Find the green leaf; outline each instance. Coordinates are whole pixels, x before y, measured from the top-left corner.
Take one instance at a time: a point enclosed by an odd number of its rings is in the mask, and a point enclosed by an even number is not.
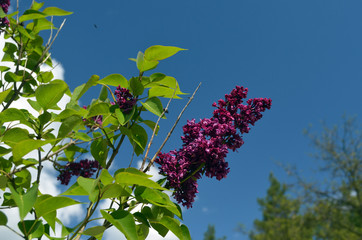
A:
[[[15,44],[8,42],[6,42],[4,47],[3,50],[4,55],[3,56],[2,61],[5,62],[5,61],[14,62],[15,60],[15,52],[17,52],[17,46]]]
[[[35,1],[33,1],[32,4],[31,9],[35,10],[39,10],[44,4],[44,2],[40,3],[38,3]]]
[[[132,191],[129,187],[125,185],[122,185],[115,183],[111,184],[109,184],[102,189],[103,191],[101,199],[116,198],[123,196],[125,196],[127,197],[131,196]]]
[[[176,235],[179,239],[183,239],[183,231],[181,229],[179,221],[175,219],[168,216],[165,216],[160,220],[156,222],[162,225],[168,229]]]
[[[142,153],[143,153],[144,150],[147,144],[148,138],[148,137],[147,133],[143,127],[137,124],[136,124],[132,126],[131,130],[132,136],[132,140],[140,147],[140,151],[135,153],[138,155]]]
[[[153,82],[159,81],[165,78],[166,76],[165,74],[159,73],[153,73],[150,77],[150,81]]]
[[[177,47],[170,46],[154,45],[156,46],[152,46],[147,49],[146,50],[144,54],[144,58],[151,61],[154,60],[162,60],[172,56],[178,52],[184,50],[188,50],[186,49],[179,48]]]
[[[9,146],[13,146],[20,142],[21,141],[29,139],[29,133],[26,129],[22,128],[12,128],[8,130],[7,130],[4,135],[2,141],[9,145]]]
[[[60,80],[58,81],[55,80],[45,85],[41,85],[36,89],[35,93],[36,99],[41,106],[45,109],[49,109],[51,108],[59,102],[68,88],[67,84],[63,81]]]
[[[56,215],[56,211],[53,211],[49,213],[42,216],[44,219],[49,225],[53,230],[55,232]]]
[[[22,233],[26,236],[28,236],[27,239],[38,238],[40,238],[44,233],[44,225],[43,225],[41,220],[26,220],[18,223],[18,226]]]
[[[127,113],[122,112],[119,108],[116,108],[115,111],[116,116],[119,123],[123,126],[132,119],[133,116],[136,110],[136,107],[133,107],[131,111]]]
[[[32,9],[29,9],[25,11],[22,16],[19,17],[19,21],[22,22],[24,22],[30,20],[42,18],[45,18],[47,15],[43,13]]]
[[[142,171],[138,170],[137,168],[129,167],[130,168],[120,169],[122,171],[128,172],[134,174],[140,175],[140,176],[148,178],[152,177],[152,175],[147,174]]]
[[[141,82],[140,82],[138,78],[134,77],[130,79],[130,88],[134,96],[138,96],[143,94],[142,93],[144,92],[144,87]]]
[[[48,72],[40,72],[42,73],[38,74],[38,78],[37,78],[39,82],[43,83],[47,83],[51,81],[54,77],[53,73],[50,71],[46,71]]]
[[[42,201],[37,202],[34,207],[36,211],[37,215],[37,217],[40,217],[54,211],[58,209],[77,204],[81,204],[81,203],[71,198],[62,196],[58,196],[56,197],[49,197],[45,199]]]
[[[138,68],[140,72],[144,72],[156,68],[159,62],[156,60],[149,60],[145,59],[144,54],[141,52],[139,52],[137,56],[136,63]]]
[[[100,176],[100,179],[103,184],[106,185],[113,183],[114,179],[110,173],[109,173],[107,169],[102,169]]]
[[[136,218],[138,222],[145,224],[147,227],[151,227],[146,216],[142,213],[140,212],[136,212],[133,214],[135,218]]]
[[[7,180],[8,180],[6,176],[4,175],[0,175],[0,189],[2,189],[6,188],[7,184]]]
[[[98,239],[100,238],[101,239],[103,234],[106,229],[104,226],[95,226],[90,228],[89,228],[84,231],[83,234],[86,235],[93,236],[97,238]]]
[[[21,219],[22,221],[25,217],[30,211],[36,202],[38,190],[38,186],[39,185],[35,184],[24,194],[19,193],[13,188],[11,184],[8,185],[12,195],[12,198],[15,202],[19,209],[20,220]]]
[[[151,203],[151,204],[166,208],[168,210],[179,217],[181,220],[182,218],[182,213],[181,209],[176,206],[178,205],[174,203],[170,200],[168,195],[158,190],[153,189],[144,187],[142,186],[138,186],[135,191],[136,198],[141,202],[146,203]]]
[[[32,39],[36,39],[35,38],[34,32],[33,34],[30,30],[26,29],[20,25],[17,25],[17,29],[19,32],[20,34],[21,32],[22,37],[24,37],[34,40]]]
[[[69,12],[56,7],[48,7],[43,10],[43,13],[49,16],[63,16],[72,14],[72,12]]]
[[[163,112],[163,107],[161,102],[159,98],[155,97],[153,97],[148,99],[147,99],[145,103],[141,102],[142,105],[149,111],[153,113],[158,116],[162,116],[161,115]],[[162,118],[166,118],[164,115]]]
[[[88,112],[87,110],[79,107],[79,109],[78,111],[73,109],[66,109],[64,110],[60,113],[59,114],[55,119],[55,121],[58,121],[63,120],[71,116],[75,115],[82,116]]]
[[[120,74],[112,74],[102,79],[97,82],[99,84],[103,84],[113,86],[117,86],[115,87],[121,86],[123,88],[128,88],[128,82],[126,78]]]
[[[56,30],[59,28],[56,28],[52,22],[44,18],[40,19],[38,19],[33,22],[35,23],[30,22],[27,26],[28,29],[32,29],[35,24],[35,26],[33,30],[35,32],[39,32],[43,30],[47,30],[51,29]],[[47,60],[46,64],[47,64],[51,63],[51,59],[49,62]]]
[[[89,200],[94,203],[98,199],[99,191],[98,187],[99,179],[83,178],[85,177],[80,176],[77,180],[78,184],[87,192],[89,196]]]
[[[169,229],[164,226],[163,225],[156,222],[150,221],[151,225],[159,234],[160,235],[163,237],[165,237],[169,231]]]
[[[111,223],[119,230],[124,234],[127,239],[134,240],[138,240],[138,238],[135,221],[133,217],[133,215],[128,212],[123,210],[119,210],[112,213],[113,214],[108,214],[105,210],[101,210],[101,213],[104,218]]]
[[[2,18],[6,17],[6,14],[2,8],[0,8],[0,18]]]
[[[37,101],[31,100],[32,99],[27,99],[27,101],[31,106],[32,108],[38,112],[40,112],[42,108]]]
[[[63,121],[59,129],[58,135],[57,138],[60,139],[66,137],[78,124],[82,123],[82,119],[80,116],[76,115],[72,115],[64,120]]]
[[[10,82],[19,82],[23,80],[23,77],[15,74],[16,73],[11,72],[7,72],[4,77],[5,81]]]
[[[90,141],[93,139],[85,133],[83,132],[76,132],[74,136],[74,138],[79,139],[85,141]]]
[[[26,169],[23,170],[15,174],[16,176],[16,178],[14,180],[15,183],[17,187],[19,187],[17,186],[23,187],[27,189],[30,188],[31,180],[31,176],[30,172]]]
[[[140,51],[139,50],[136,61],[137,67],[141,73],[142,71],[143,73],[143,66],[144,54]]]
[[[125,172],[121,172],[117,174],[116,173],[115,179],[117,183],[121,184],[125,184],[132,185],[134,184],[147,187],[154,188],[154,189],[167,190],[158,184],[155,182],[151,180],[146,177],[136,174]]]
[[[12,87],[11,87],[6,90],[2,92],[0,92],[0,104],[4,101],[12,90]]]
[[[63,193],[60,195],[74,195],[79,196],[88,195],[88,193],[84,188],[80,186],[78,182],[76,182]]]
[[[86,118],[89,118],[95,116],[102,115],[106,115],[110,113],[109,110],[109,104],[105,103],[97,103],[91,106],[87,115]]]
[[[98,99],[101,101],[106,101],[106,100],[108,97],[108,91],[107,87],[103,85],[100,92]]]
[[[138,224],[140,225],[136,225],[137,233],[139,237],[139,240],[145,240],[147,237],[149,233],[149,227],[147,225],[143,224]]]
[[[5,72],[11,69],[9,68],[11,67],[2,66],[0,66],[0,72]]]
[[[189,230],[186,225],[181,224],[183,225],[181,225],[181,229],[183,236],[182,240],[183,239],[186,240],[191,240],[191,236]]]
[[[6,214],[4,214],[1,210],[0,212],[0,227],[2,225],[6,225],[8,221]]]
[[[159,97],[170,98],[173,96],[174,99],[182,99],[177,95],[182,95],[186,94],[178,90],[175,91],[175,90],[168,87],[156,86],[158,87],[152,87],[149,91],[149,98],[155,97]],[[173,93],[175,92],[175,94]]]
[[[153,131],[154,131],[156,124],[155,122],[148,120],[144,120],[141,122],[145,124]],[[155,134],[157,135],[160,127],[159,126],[158,124],[156,130]]]
[[[88,80],[86,84],[83,84],[77,87],[74,91],[71,98],[71,102],[73,102],[79,100],[88,89],[93,86],[97,85],[98,79],[99,81],[99,76],[95,75],[92,75],[90,79]]]
[[[0,113],[0,122],[4,123],[7,122],[15,121],[17,120],[22,121],[26,121],[27,119],[27,118],[23,111],[20,110],[15,108],[9,108]]]
[[[102,167],[105,167],[105,163],[108,155],[108,150],[107,146],[108,146],[107,140],[101,138],[92,142],[90,149],[91,151],[92,156],[99,162]]]
[[[21,156],[22,157],[33,150],[34,150],[48,143],[50,143],[54,141],[52,140],[44,140],[46,141],[29,139],[28,140],[24,140],[19,142],[13,146],[13,160],[15,164],[21,160]]]
[[[43,126],[51,120],[52,116],[49,112],[45,111],[40,115],[39,115],[38,119],[39,119],[41,125],[43,125]]]

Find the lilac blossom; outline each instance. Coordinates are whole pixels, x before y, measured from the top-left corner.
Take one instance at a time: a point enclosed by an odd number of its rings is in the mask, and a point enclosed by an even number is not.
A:
[[[119,85],[115,91],[116,102],[122,111],[126,113],[130,112],[137,101],[137,98],[134,98],[134,97],[130,92],[129,90],[120,86]]]
[[[10,4],[10,0],[0,0],[0,6],[4,12],[4,13],[8,13],[8,11]],[[8,26],[10,25],[9,21],[6,17],[4,18],[0,18],[0,27]]]
[[[70,180],[72,176],[81,176],[87,178],[89,178],[93,176],[93,175],[97,170],[103,168],[99,165],[98,161],[85,159],[78,162],[71,162],[64,166],[64,168],[60,170],[60,174],[57,178],[57,180],[61,181],[61,184],[68,185]]]
[[[254,125],[262,116],[261,112],[271,108],[271,99],[263,98],[256,98],[247,100],[245,105],[243,102],[246,97],[249,89],[237,86],[228,94],[226,94],[224,100],[220,99],[218,102],[211,105],[216,108],[213,113],[213,117],[202,119],[198,122],[193,119],[187,122],[183,129],[184,135],[181,137],[183,144],[181,149],[159,154],[156,161],[160,166],[160,174],[167,176],[168,186],[175,189],[174,196],[177,201],[188,208],[192,207],[197,192],[197,182],[203,175],[220,180],[226,177],[230,170],[228,164],[225,160],[229,150],[235,151],[243,145],[242,134],[248,133],[250,129],[249,125]]]

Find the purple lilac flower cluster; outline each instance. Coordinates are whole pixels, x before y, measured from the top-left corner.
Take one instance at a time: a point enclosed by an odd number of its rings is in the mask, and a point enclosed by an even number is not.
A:
[[[0,6],[4,12],[4,13],[8,13],[8,11],[10,4],[10,0],[0,0]],[[4,18],[0,18],[0,27],[8,26],[10,25],[9,21],[6,17]]]
[[[119,85],[115,91],[116,98],[116,102],[119,106],[121,110],[126,113],[130,112],[137,101],[137,99],[133,97],[133,96],[128,89],[124,88],[123,88],[120,86]]]
[[[83,120],[86,124],[87,127],[91,128],[95,126],[95,125],[102,126],[103,116],[101,115],[97,115],[99,116],[95,116],[90,119],[92,120],[88,119],[83,119]],[[83,106],[84,109],[87,109],[87,106]]]
[[[220,100],[212,105],[217,108],[213,113],[213,117],[206,119],[202,119],[196,123],[194,119],[188,122],[183,128],[184,136],[181,137],[183,144],[181,149],[159,154],[156,161],[160,166],[160,173],[167,176],[168,183],[170,187],[175,189],[174,196],[177,201],[188,208],[192,207],[197,191],[197,179],[201,178],[203,174],[210,178],[215,177],[220,180],[226,177],[230,170],[225,159],[230,148],[233,152],[243,145],[242,134],[250,131],[250,125],[254,125],[262,116],[261,112],[271,108],[271,99],[263,98],[256,98],[247,100],[245,105],[242,103],[247,96],[248,89],[237,86],[231,93],[225,95],[225,100]]]
[[[86,178],[90,178],[97,170],[103,168],[99,165],[98,161],[85,159],[78,162],[71,162],[64,166],[64,169],[60,170],[60,173],[56,180],[61,180],[61,184],[68,185],[69,182],[72,176],[81,176]]]

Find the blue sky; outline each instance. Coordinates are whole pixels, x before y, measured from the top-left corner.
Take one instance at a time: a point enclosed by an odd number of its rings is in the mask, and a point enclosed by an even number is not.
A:
[[[184,223],[189,227],[193,239],[202,239],[208,224],[215,224],[218,237],[226,235],[228,239],[248,239],[232,230],[241,222],[250,229],[254,219],[261,216],[256,199],[265,196],[270,171],[274,172],[278,179],[285,181],[290,180],[276,162],[295,164],[309,177],[316,162],[306,154],[313,151],[308,140],[301,132],[310,124],[314,125],[313,130],[320,131],[320,119],[330,124],[340,123],[342,114],[355,115],[361,120],[362,58],[362,16],[360,12],[362,2],[355,0],[306,0],[302,1],[280,0],[234,0],[222,1],[186,0],[182,1],[152,0],[125,1],[121,0],[95,1],[48,0],[45,4],[57,6],[75,13],[68,17],[65,26],[52,48],[52,56],[60,62],[65,70],[65,80],[72,89],[85,82],[93,73],[104,77],[113,73],[120,73],[128,78],[137,75],[135,64],[127,59],[153,45],[170,45],[189,49],[161,62],[156,71],[177,78],[183,91],[191,93],[201,80],[202,86],[195,99],[182,118],[179,125],[164,150],[171,150],[180,146],[181,127],[185,124],[187,119],[210,117],[213,111],[211,104],[230,92],[237,84],[249,88],[249,97],[267,97],[273,100],[272,109],[268,111],[244,139],[245,143],[238,153],[230,153],[227,159],[232,169],[227,178],[219,182],[215,179],[204,179],[199,182],[199,194],[193,208],[184,212]],[[186,99],[172,102],[168,120],[161,123],[160,142],[185,103]],[[82,98],[82,103],[87,104],[99,95],[96,89]],[[19,1],[24,4],[30,1]]]

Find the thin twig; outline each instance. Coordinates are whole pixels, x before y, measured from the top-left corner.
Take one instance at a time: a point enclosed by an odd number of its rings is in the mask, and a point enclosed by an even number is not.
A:
[[[24,238],[24,236],[23,236],[14,230],[14,229],[7,225],[4,226],[6,227],[13,232],[22,238]]]
[[[177,85],[177,81],[176,84],[175,89],[172,96],[169,100],[161,115],[159,117],[157,121],[153,130],[152,136],[148,145],[147,148],[142,164],[139,170],[142,171],[146,161],[148,154],[154,138],[156,132],[158,127],[159,122],[161,119],[165,114],[168,110],[170,104],[173,99],[176,92],[178,86]]]
[[[46,49],[46,52],[49,51],[50,48],[53,44],[59,33],[63,27],[66,21],[66,19],[64,19],[57,32],[54,37],[52,41]]]
[[[162,149],[168,140],[175,128],[184,112],[193,99],[196,93],[201,85],[201,81],[195,90],[187,103],[180,113],[173,126],[166,137],[164,141],[161,145],[157,152],[155,153],[153,157],[144,171],[145,172],[147,172],[150,168],[157,157],[159,153]]]

